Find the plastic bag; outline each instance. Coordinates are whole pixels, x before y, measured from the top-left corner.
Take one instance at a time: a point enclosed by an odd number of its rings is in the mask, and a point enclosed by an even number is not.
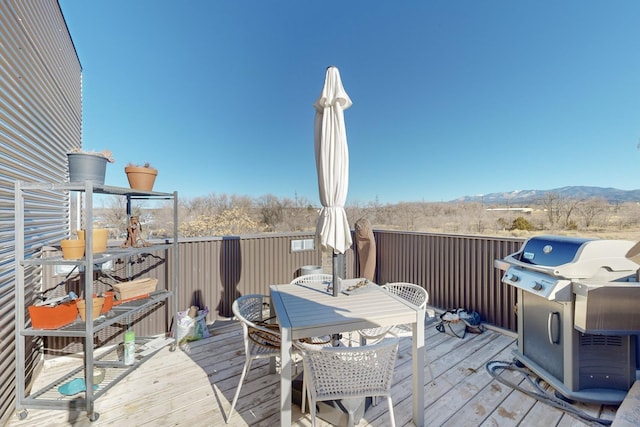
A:
[[[466,325],[460,318],[457,312],[450,310],[439,316],[441,320],[435,327],[437,331],[459,338],[464,338],[466,333]]]
[[[189,309],[177,312],[177,331],[176,340],[179,344],[183,344],[186,342],[199,340],[204,338],[208,338],[210,334],[206,324],[206,317],[209,312],[208,306],[204,309],[198,311],[196,317],[189,317]]]
[[[481,334],[485,329],[481,322],[480,314],[474,311],[470,313],[466,312],[466,316],[461,316],[461,320],[466,324],[466,332],[477,334]]]
[[[440,316],[441,321],[434,327],[440,332],[445,333],[458,338],[464,338],[467,332],[478,334],[484,332],[484,326],[481,325],[480,316],[477,312],[468,313],[466,309],[461,308],[444,311]]]

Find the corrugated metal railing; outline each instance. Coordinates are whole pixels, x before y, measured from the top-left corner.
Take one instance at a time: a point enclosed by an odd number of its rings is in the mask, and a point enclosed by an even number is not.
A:
[[[300,267],[306,265],[322,265],[322,252],[317,250],[291,251],[291,240],[313,239],[314,235],[306,233],[291,233],[248,236],[213,237],[204,239],[184,239],[179,242],[179,271],[178,304],[181,310],[187,310],[192,304],[211,309],[207,321],[232,317],[231,306],[236,296],[253,293],[269,293],[269,284],[289,283],[297,274]],[[173,276],[171,252],[167,251],[163,254],[145,254],[120,260],[106,276],[98,272],[94,282],[97,291],[108,290],[108,284],[115,280],[125,280],[125,262],[129,266],[132,278],[150,277],[158,279],[158,289],[166,289],[168,282],[165,278]],[[133,328],[138,336],[161,334],[172,328],[173,313],[168,310],[171,306],[160,307],[134,320]],[[61,337],[48,337],[45,344],[50,354],[56,354],[60,351],[81,351],[80,341]],[[97,338],[100,343],[122,341],[122,331],[116,327],[109,327],[101,331]],[[53,287],[60,278],[54,278],[44,288]],[[73,291],[82,292],[80,286]]]
[[[299,268],[304,265],[319,265],[322,261],[322,254],[320,250],[291,251],[291,240],[312,239],[314,235],[303,233],[287,234],[258,235],[252,236],[231,236],[209,240],[183,241],[179,244],[180,262],[180,271],[179,306],[187,308],[192,304],[209,307],[214,317],[217,310],[222,317],[231,317],[231,306],[236,296],[253,293],[268,293],[270,284],[288,283],[295,277]]]
[[[514,312],[515,293],[512,288],[501,283],[501,272],[494,267],[494,261],[516,251],[521,245],[524,239],[517,239],[386,231],[375,231],[377,251],[376,282],[381,283],[396,281],[405,281],[422,285],[429,293],[431,306],[441,309],[462,307],[479,312],[485,322],[514,331],[516,324]],[[210,308],[210,319],[231,316],[231,304],[237,296],[250,293],[269,293],[269,285],[289,282],[298,273],[300,266],[322,264],[322,254],[319,249],[302,252],[291,252],[291,239],[313,238],[313,234],[277,234],[219,238],[207,240],[183,241],[179,244],[180,259],[179,306],[186,308],[193,304]],[[357,252],[349,250],[346,257],[347,277],[358,277]],[[325,261],[324,270],[330,273],[331,267]]]
[[[376,282],[406,281],[422,285],[429,293],[431,306],[441,309],[462,307],[479,312],[485,322],[507,329],[516,330],[515,316],[512,309],[515,303],[515,291],[501,283],[501,272],[494,268],[494,259],[500,259],[519,248],[523,240],[485,237],[387,231],[375,231],[377,250]],[[319,249],[297,252],[291,252],[291,240],[313,239],[313,234],[292,233],[218,238],[181,240],[179,244],[179,277],[178,306],[184,309],[196,305],[210,308],[208,321],[231,316],[231,305],[236,296],[252,293],[269,293],[269,285],[290,282],[304,265],[321,265],[323,256]],[[134,261],[134,274],[159,278],[159,288],[165,288],[165,276],[171,274],[172,262],[161,262],[154,256]],[[157,334],[167,329],[173,319],[150,316],[135,326],[138,334]],[[347,277],[358,277],[357,253],[350,249],[346,255]],[[325,260],[324,271],[330,273],[331,267]]]
[[[521,245],[524,239],[382,231],[375,230],[374,234],[377,248],[376,282],[381,283],[396,281],[406,281],[421,285],[429,292],[431,305],[440,309],[462,307],[479,312],[486,322],[507,329],[516,330],[515,316],[512,309],[515,303],[515,291],[501,283],[501,272],[494,268],[494,261],[516,251]],[[191,252],[187,257],[181,249],[181,275],[190,274],[189,278],[180,291],[180,306],[188,306],[191,296],[201,293],[209,307],[220,311],[220,316],[227,316],[232,302],[237,295],[256,292],[269,293],[269,284],[289,282],[301,265],[319,263],[322,254],[318,251],[295,256],[289,251],[291,235],[267,235],[241,239],[237,241],[223,239],[224,253],[219,248],[221,244],[212,242],[211,266],[201,266],[196,262],[190,262],[189,258],[205,259],[204,255]],[[358,277],[357,252],[349,250],[346,257],[347,277]],[[205,268],[211,268],[213,272],[197,278],[192,276]],[[325,271],[330,273],[331,265],[324,265]],[[189,281],[201,284],[197,286],[190,285]]]
[[[442,309],[463,307],[480,313],[484,321],[499,327],[516,331],[516,319],[512,309],[515,303],[515,293],[514,288],[501,284],[501,272],[494,267],[494,261],[516,251],[521,245],[524,239],[508,239],[487,237],[386,231],[375,231],[377,250],[377,283],[400,281],[415,283],[425,288],[429,294],[429,305]]]

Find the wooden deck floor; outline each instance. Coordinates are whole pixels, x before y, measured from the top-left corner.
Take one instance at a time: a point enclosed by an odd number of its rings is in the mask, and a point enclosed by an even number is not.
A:
[[[24,421],[12,416],[7,426],[190,426],[224,426],[226,418],[244,360],[241,329],[235,321],[220,321],[212,325],[212,338],[191,343],[182,350],[171,352],[168,347],[164,348],[142,366],[96,401],[96,410],[101,416],[91,423],[84,412],[30,409]],[[509,361],[516,343],[513,337],[491,330],[479,335],[468,334],[463,340],[438,333],[431,324],[425,328],[427,353],[435,376],[435,384],[425,383],[425,418],[427,426],[582,426],[590,425],[562,411],[536,400],[493,379],[484,368],[487,362],[496,360]],[[276,426],[279,422],[279,376],[268,374],[268,361],[256,361],[242,390],[237,407],[229,426]],[[397,426],[411,426],[411,351],[410,338],[402,338],[394,376],[393,399]],[[389,424],[386,403],[383,401],[367,410],[359,426],[385,426]],[[59,360],[48,364],[38,378],[38,383],[46,384],[71,362]],[[580,408],[593,416],[612,420],[616,407],[583,404]],[[293,425],[311,426],[308,414],[302,415],[297,405],[293,405]],[[515,374],[506,371],[505,377],[520,380]],[[426,368],[424,380],[429,381],[429,372]],[[318,426],[327,426],[326,422],[319,420]]]

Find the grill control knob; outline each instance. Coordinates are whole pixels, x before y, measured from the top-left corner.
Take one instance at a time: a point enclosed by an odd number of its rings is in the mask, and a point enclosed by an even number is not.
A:
[[[532,289],[536,291],[539,291],[543,289],[543,285],[537,282],[536,282],[532,285]]]

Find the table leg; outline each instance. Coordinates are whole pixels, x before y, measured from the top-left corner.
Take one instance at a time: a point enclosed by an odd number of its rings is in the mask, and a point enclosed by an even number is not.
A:
[[[290,352],[292,344],[291,335],[291,330],[288,328],[281,328],[281,388],[281,427],[290,427],[292,418],[291,410],[292,392],[292,371],[291,354]]]
[[[424,377],[425,361],[424,334],[425,310],[417,310],[416,323],[413,324],[412,339],[413,346],[412,351],[413,390],[413,421],[416,427],[424,427]]]
[[[269,359],[269,374],[273,374],[277,373],[277,362],[276,357],[273,357]],[[271,298],[270,303],[270,315],[271,317],[275,317],[277,315],[275,309],[273,301],[273,298]]]

